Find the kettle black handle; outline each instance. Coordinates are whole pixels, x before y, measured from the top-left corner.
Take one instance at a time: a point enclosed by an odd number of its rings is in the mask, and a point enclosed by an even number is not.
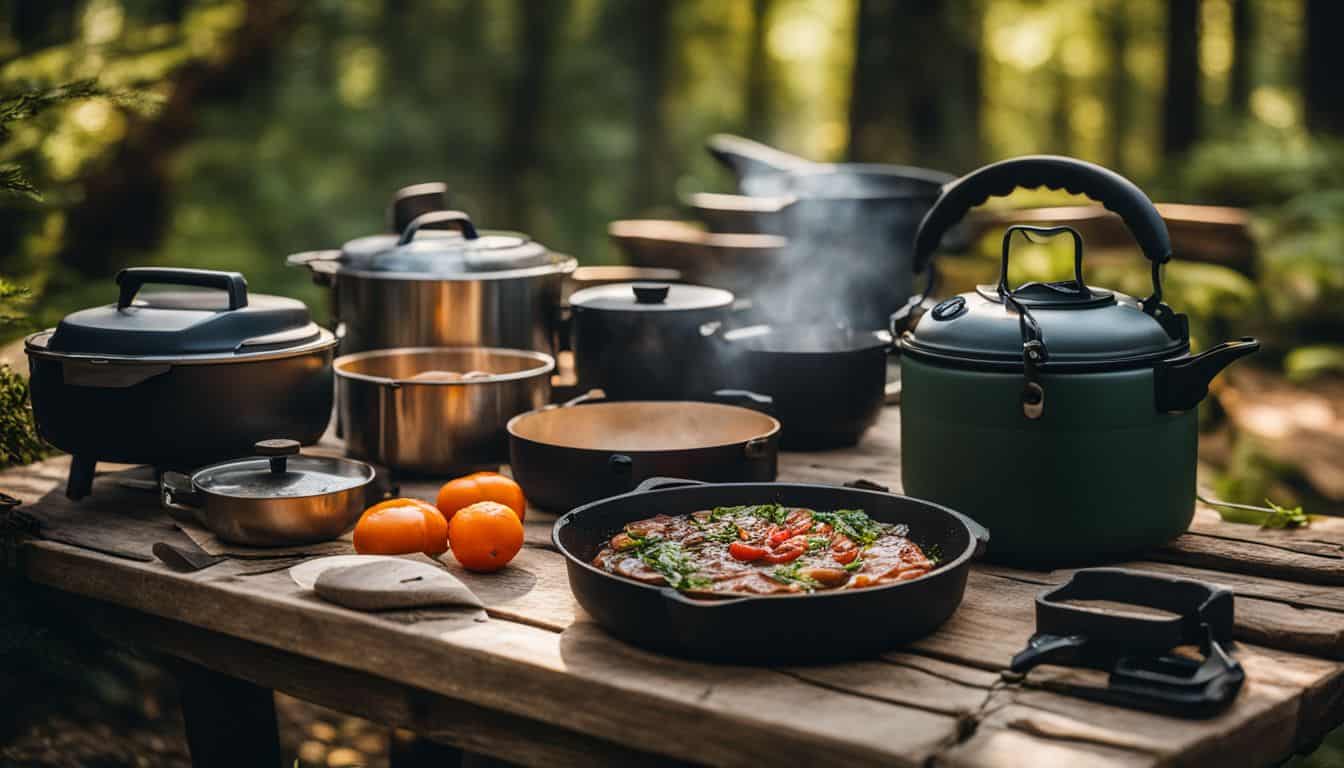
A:
[[[447,185],[442,182],[425,182],[404,187],[398,190],[388,208],[388,223],[391,232],[400,233],[414,220],[425,213],[447,209]]]
[[[404,245],[411,242],[421,229],[457,229],[465,239],[472,240],[477,239],[478,234],[468,214],[462,211],[440,210],[421,214],[411,221],[399,238],[398,245]]]
[[[946,231],[962,219],[969,210],[994,196],[1005,196],[1017,188],[1046,187],[1086,195],[1121,217],[1147,258],[1156,266],[1169,261],[1172,253],[1170,238],[1165,222],[1148,197],[1133,183],[1119,174],[1095,164],[1063,156],[1033,155],[1006,160],[987,165],[946,185],[938,199],[924,217],[915,238],[914,273],[923,272]]]
[[[247,306],[248,302],[246,281],[242,273],[186,268],[134,267],[120,270],[114,279],[119,287],[118,309],[130,307],[139,290],[146,284],[166,284],[213,288],[226,291],[228,295],[228,310],[235,310]]]

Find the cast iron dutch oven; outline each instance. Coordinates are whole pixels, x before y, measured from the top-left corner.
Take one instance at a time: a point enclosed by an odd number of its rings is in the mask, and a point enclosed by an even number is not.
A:
[[[570,298],[572,317],[572,340],[577,378],[582,387],[600,388],[613,400],[674,400],[702,396],[713,390],[717,376],[708,368],[705,353],[709,346],[699,330],[705,324],[725,320],[735,299],[732,292],[696,285],[656,283],[616,283],[577,290]]]
[[[190,269],[130,268],[116,275],[120,293],[116,303],[71,313],[54,328],[30,335],[24,342],[31,370],[31,397],[38,433],[51,444],[73,455],[66,495],[77,499],[89,494],[97,460],[187,469],[250,453],[256,442],[275,436],[313,444],[325,430],[332,412],[334,335],[311,321],[307,307],[296,299],[248,293],[246,281],[240,273]],[[136,296],[147,283],[212,288],[217,292],[164,292]]]
[[[1193,515],[1198,434],[1196,409],[1213,377],[1231,362],[1260,348],[1251,337],[1223,343],[1191,355],[1188,320],[1162,301],[1161,266],[1173,256],[1166,225],[1148,198],[1132,182],[1102,167],[1066,157],[1028,156],[988,165],[948,185],[924,219],[915,242],[915,270],[927,265],[944,232],[972,207],[1017,188],[1047,187],[1085,194],[1121,216],[1151,264],[1153,293],[1142,299],[1086,284],[1082,275],[1082,240],[1068,228],[1012,227],[1005,235],[1000,281],[945,300],[926,313],[901,338],[903,484],[907,493],[961,510],[996,532],[990,559],[1046,565],[1108,560],[1159,545],[1185,531]],[[1007,286],[1010,242],[1020,233],[1027,238],[1067,233],[1075,239],[1075,275],[1072,280]]]
[[[776,483],[705,484],[655,477],[630,493],[597,501],[570,511],[554,524],[552,539],[566,560],[570,586],[580,605],[609,632],[626,641],[659,652],[718,662],[757,664],[815,663],[870,656],[930,634],[955,612],[962,599],[971,561],[981,553],[990,537],[984,528],[959,513],[927,501],[866,489],[806,484]],[[627,523],[659,514],[680,515],[717,506],[773,503],[824,510],[861,509],[879,522],[908,524],[911,538],[925,550],[936,547],[946,559],[935,570],[920,578],[877,587],[805,594],[698,599],[669,588],[640,583],[610,574],[590,564],[602,545]]]

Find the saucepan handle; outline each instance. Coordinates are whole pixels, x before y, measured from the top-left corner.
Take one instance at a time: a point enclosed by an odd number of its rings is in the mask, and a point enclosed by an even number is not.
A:
[[[203,524],[203,511],[201,507],[202,499],[200,493],[196,491],[189,477],[183,474],[169,471],[163,474],[161,481],[161,503],[163,508],[168,511],[173,518],[185,522]]]
[[[975,547],[973,557],[977,559],[983,556],[987,549],[990,539],[990,531],[982,525],[965,515],[961,513],[953,511],[952,513],[970,530],[971,534],[975,541]]]
[[[706,485],[710,484],[702,481],[688,479],[664,477],[650,477],[639,483],[633,490],[634,493],[640,493],[669,488]]]
[[[923,271],[945,233],[971,209],[991,197],[1007,195],[1015,189],[1045,187],[1086,195],[1120,216],[1149,260],[1156,266],[1171,260],[1172,248],[1166,224],[1148,197],[1133,183],[1115,172],[1091,163],[1063,156],[1035,155],[1011,159],[987,165],[946,185],[938,199],[923,219],[916,235],[913,268],[916,273]]]
[[[247,282],[241,273],[212,270],[181,268],[134,267],[121,270],[115,278],[119,288],[118,309],[124,309],[131,306],[136,295],[145,284],[170,284],[219,289],[228,292],[228,310],[235,310],[248,305]]]

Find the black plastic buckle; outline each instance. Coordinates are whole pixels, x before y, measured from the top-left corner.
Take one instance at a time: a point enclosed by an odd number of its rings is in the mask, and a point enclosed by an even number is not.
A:
[[[1042,663],[1087,667],[1110,672],[1106,688],[1048,681],[1044,687],[1078,697],[1133,708],[1186,717],[1208,717],[1224,709],[1235,697],[1245,679],[1243,668],[1223,648],[1230,641],[1233,621],[1233,596],[1229,590],[1202,582],[1122,569],[1100,568],[1077,571],[1067,583],[1044,592],[1036,598],[1037,632],[1011,662],[1012,672],[1024,673]],[[1106,613],[1068,603],[1072,600],[1102,600],[1161,610],[1176,616],[1160,617]],[[1204,658],[1198,659],[1172,654],[1174,647],[1196,645]]]

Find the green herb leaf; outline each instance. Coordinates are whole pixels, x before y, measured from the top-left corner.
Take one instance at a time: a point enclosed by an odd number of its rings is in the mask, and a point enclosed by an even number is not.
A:
[[[1285,508],[1266,498],[1265,501],[1268,507],[1273,510],[1265,519],[1260,527],[1270,529],[1286,529],[1310,526],[1310,517],[1304,513],[1300,505],[1291,509]]]
[[[769,577],[781,583],[798,585],[809,591],[815,590],[821,586],[820,582],[802,572],[804,565],[800,562],[796,561],[790,564],[778,566],[769,573]]]
[[[814,512],[813,517],[816,522],[828,523],[838,532],[848,537],[861,546],[871,545],[876,539],[888,530],[889,526],[875,521],[862,510],[853,509],[828,512]]]
[[[819,552],[828,548],[830,544],[830,539],[826,537],[807,537],[807,553],[811,554]]]
[[[637,547],[633,552],[649,567],[662,575],[673,588],[681,590],[706,588],[712,584],[711,580],[699,575],[694,563],[687,557],[679,542],[664,541],[656,537],[642,537],[636,539]]]
[[[942,558],[941,547],[937,544],[932,544],[922,550],[931,564],[935,566],[941,562]]]
[[[708,540],[720,543],[729,544],[740,539],[737,524],[733,522],[727,522],[720,527],[714,530],[705,532],[705,536]]]
[[[843,566],[844,570],[851,572],[857,571],[863,567],[864,563],[863,558],[858,558]]]

